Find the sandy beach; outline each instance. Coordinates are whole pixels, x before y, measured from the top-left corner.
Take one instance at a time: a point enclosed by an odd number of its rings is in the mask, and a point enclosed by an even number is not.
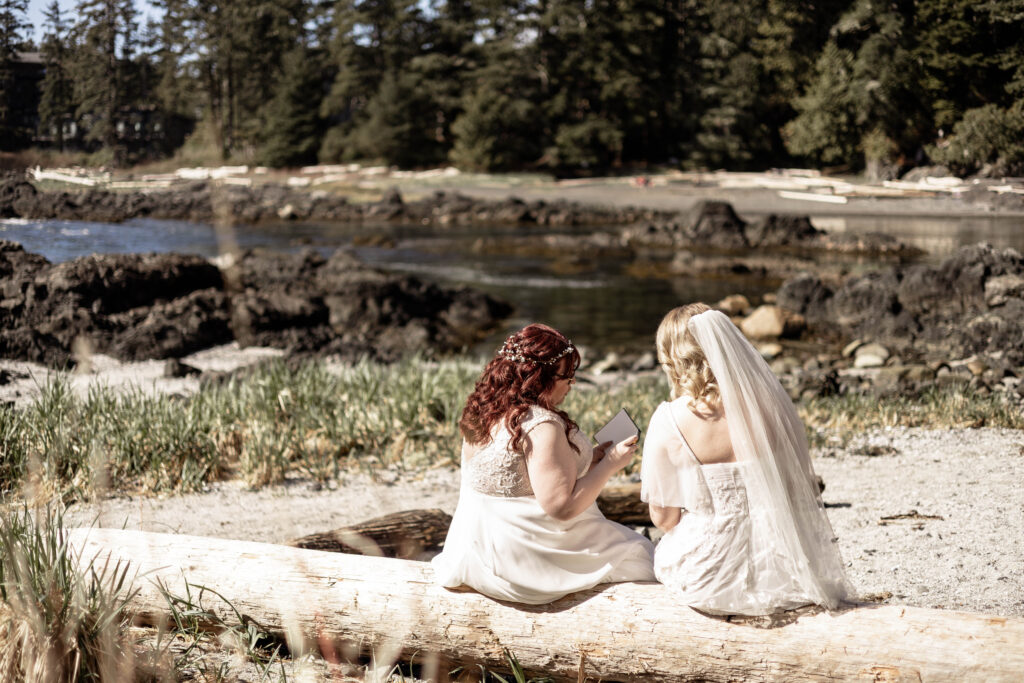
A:
[[[813,450],[814,466],[826,485],[823,497],[853,583],[863,597],[888,603],[1024,616],[1024,475],[1024,434],[1020,430],[983,428],[979,429],[876,429],[842,444]],[[438,508],[452,514],[458,501],[459,473],[455,468],[437,468],[418,471],[389,469],[371,474],[354,469],[325,484],[300,478],[252,491],[239,481],[217,482],[204,492],[180,495],[139,496],[114,493],[103,499],[71,505],[66,518],[69,525],[126,528],[278,543],[317,532],[323,532],[401,510]],[[91,382],[123,387],[133,385],[144,391],[190,393],[198,384],[196,379],[163,378],[159,362],[125,363],[98,357],[91,374],[70,377],[76,390],[84,393]],[[280,352],[227,346],[197,354],[186,360],[204,369],[231,369]],[[41,367],[18,364],[19,371],[39,373],[2,388],[0,400],[30,401],[45,373]],[[6,360],[0,368],[13,368]]]
[[[1024,468],[1024,435],[1015,430],[986,429],[964,430],[899,429],[870,431],[844,447],[814,451],[814,466],[827,485],[823,497],[854,586],[863,598],[887,603],[1020,616],[1024,614],[1024,489],[1019,484]],[[351,472],[326,486],[300,478],[252,492],[238,482],[217,483],[206,492],[176,496],[144,497],[115,496],[95,502],[75,504],[65,519],[70,524],[146,530],[277,543],[407,509],[440,509],[452,514],[458,499],[458,471],[445,468],[417,472],[383,471],[373,475]]]

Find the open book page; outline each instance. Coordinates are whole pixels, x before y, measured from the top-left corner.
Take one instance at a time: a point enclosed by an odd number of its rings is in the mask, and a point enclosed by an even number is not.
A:
[[[638,434],[640,430],[626,410],[623,408],[605,425],[595,434],[594,438],[598,444],[610,441],[614,444],[616,444]]]

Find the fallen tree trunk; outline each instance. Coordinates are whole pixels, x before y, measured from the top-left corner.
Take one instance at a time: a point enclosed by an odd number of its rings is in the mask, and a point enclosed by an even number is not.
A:
[[[130,561],[141,589],[129,605],[141,615],[158,620],[166,618],[167,600],[154,583],[161,582],[172,594],[185,595],[185,580],[195,601],[201,585],[222,595],[231,607],[207,593],[202,607],[226,620],[238,619],[232,609],[274,634],[287,634],[292,652],[299,651],[300,638],[326,654],[374,650],[379,661],[387,655],[436,662],[460,662],[504,670],[507,648],[528,672],[548,675],[557,680],[686,681],[784,680],[789,681],[857,680],[882,681],[1019,681],[1024,667],[1024,619],[899,606],[861,606],[834,613],[786,614],[773,620],[732,621],[703,615],[683,605],[660,584],[615,584],[577,593],[545,606],[524,606],[498,602],[472,592],[450,591],[434,585],[429,563],[331,553],[258,543],[121,530],[83,529],[70,531],[70,541],[87,561]]]
[[[287,542],[290,546],[306,549],[407,559],[420,559],[423,555],[437,553],[444,542],[453,516],[437,509],[416,509],[397,512],[331,531],[312,534]]]

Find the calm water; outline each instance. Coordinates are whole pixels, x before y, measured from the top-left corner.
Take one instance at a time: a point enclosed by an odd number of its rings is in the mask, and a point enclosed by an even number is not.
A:
[[[915,216],[885,217],[871,216],[851,217],[815,217],[811,220],[816,227],[831,232],[849,232],[857,234],[876,232],[891,235],[928,253],[932,259],[941,259],[962,246],[985,241],[997,247],[1011,247],[1024,254],[1024,217],[974,216],[951,217]]]
[[[477,226],[438,230],[419,226],[347,226],[292,223],[254,227],[246,225],[220,235],[209,224],[142,219],[119,224],[85,222],[0,220],[0,238],[19,242],[29,251],[40,253],[55,263],[91,253],[144,252],[183,252],[215,257],[227,244],[292,251],[313,247],[327,254],[340,246],[364,245],[369,237],[387,237],[387,242],[353,248],[364,260],[390,270],[414,274],[430,280],[475,286],[512,302],[517,311],[495,338],[530,321],[543,321],[558,327],[580,344],[604,349],[635,350],[651,348],[656,325],[665,311],[681,303],[696,300],[714,301],[734,292],[756,297],[775,288],[776,284],[738,278],[728,280],[644,277],[630,273],[624,263],[612,260],[573,262],[514,254],[480,255],[471,248],[479,236],[530,235],[529,229]],[[964,245],[983,240],[1024,251],[1024,227],[1020,219],[980,218],[857,218],[816,218],[815,225],[829,231],[887,232],[926,250],[938,258]]]

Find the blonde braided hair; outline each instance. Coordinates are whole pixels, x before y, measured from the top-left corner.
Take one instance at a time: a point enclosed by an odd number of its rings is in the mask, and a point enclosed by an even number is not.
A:
[[[712,309],[704,303],[693,303],[672,309],[662,320],[657,330],[656,343],[658,359],[669,381],[672,398],[689,397],[691,404],[703,403],[709,408],[716,411],[721,408],[721,399],[717,382],[703,351],[688,328],[689,318]]]

